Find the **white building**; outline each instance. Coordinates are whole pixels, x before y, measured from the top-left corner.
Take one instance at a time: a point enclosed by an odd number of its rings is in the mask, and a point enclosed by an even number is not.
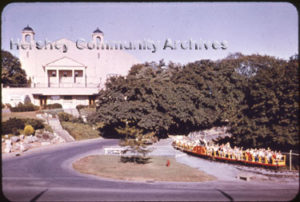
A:
[[[107,78],[112,75],[126,75],[131,66],[137,63],[136,59],[124,51],[107,49],[101,47],[104,35],[98,28],[93,32],[91,38],[85,42],[81,40],[74,42],[65,38],[53,42],[45,41],[41,42],[35,41],[35,33],[31,27],[28,26],[23,29],[21,43],[14,42],[11,44],[12,48],[18,48],[20,60],[22,67],[26,72],[27,76],[31,81],[31,88],[2,88],[2,103],[9,103],[14,105],[23,100],[27,94],[34,104],[42,106],[46,104],[60,103],[65,108],[73,108],[80,104],[86,105],[95,103],[95,96],[104,85]]]

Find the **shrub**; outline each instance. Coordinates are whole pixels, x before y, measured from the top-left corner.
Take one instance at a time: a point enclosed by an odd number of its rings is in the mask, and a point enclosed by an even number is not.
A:
[[[55,104],[49,104],[44,107],[46,109],[61,109],[62,107],[62,105],[58,103],[53,103]]]
[[[27,95],[26,94],[24,101],[24,103],[25,105],[30,104],[32,103],[30,97]]]
[[[25,119],[11,118],[10,119],[2,123],[2,134],[9,134],[11,133],[15,135],[19,135],[19,131],[17,130],[24,129],[25,124],[26,125],[31,125],[33,128],[38,129],[42,129],[45,127],[42,120],[38,119],[28,119],[30,118]]]
[[[39,106],[37,106],[31,103],[24,104],[20,102],[17,106],[18,107],[12,107],[11,110],[13,112],[20,112],[31,111],[35,111],[39,109]]]
[[[21,119],[14,118],[10,118],[10,119],[2,123],[2,134],[8,134],[16,132],[14,131],[18,129],[23,129],[25,124],[24,125],[24,121]]]
[[[24,134],[26,135],[30,135],[34,134],[35,130],[34,129],[31,125],[26,125],[24,129]]]
[[[58,113],[58,117],[61,123],[62,122],[66,122],[79,123],[84,123],[83,119],[81,117],[77,118],[72,115],[68,113],[63,112],[59,112],[61,113]]]
[[[96,109],[97,108],[85,108],[80,111],[81,116],[87,116],[85,117],[93,116],[94,113],[95,115]]]
[[[38,129],[43,129],[45,127],[42,120],[38,119],[24,119],[24,124],[27,125],[31,125],[33,128]]]
[[[84,108],[88,108],[88,105],[78,105],[77,104],[76,109],[79,111]]]
[[[73,123],[84,123],[83,119],[81,117],[77,118],[73,117],[70,121]]]
[[[20,135],[20,133],[18,129],[16,128],[12,128],[12,134],[16,136]]]
[[[72,115],[64,112],[60,112],[59,114],[58,112],[58,115],[60,122],[66,121],[64,122],[72,121],[74,118]]]

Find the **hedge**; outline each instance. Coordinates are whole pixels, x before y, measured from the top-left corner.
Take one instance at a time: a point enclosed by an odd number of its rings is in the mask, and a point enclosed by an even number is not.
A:
[[[78,105],[77,104],[76,109],[79,111],[84,108],[88,108],[88,105]]]
[[[31,125],[35,130],[39,129],[43,129],[45,127],[42,120],[36,119],[26,119],[10,118],[10,119],[4,122],[2,122],[2,135],[9,134],[19,135],[17,130],[21,129],[23,130],[25,125]]]
[[[61,109],[62,107],[62,105],[58,103],[53,103],[55,104],[49,104],[44,107],[44,109]]]
[[[61,113],[58,113],[58,117],[60,122],[68,122],[79,123],[83,123],[83,119],[81,117],[77,118],[72,115],[68,113],[63,112],[59,112]]]
[[[10,111],[11,110],[13,112],[19,112],[34,111],[39,110],[39,106],[37,106],[31,103],[24,104],[20,102],[16,107],[11,107]]]

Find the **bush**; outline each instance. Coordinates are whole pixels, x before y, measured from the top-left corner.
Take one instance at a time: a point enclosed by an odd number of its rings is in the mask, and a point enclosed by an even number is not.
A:
[[[39,109],[39,106],[37,106],[31,103],[24,104],[20,102],[17,107],[12,107],[11,110],[13,112],[20,112],[31,111],[35,111]]]
[[[53,103],[55,104],[49,104],[44,107],[44,109],[61,109],[62,107],[62,105],[58,103]]]
[[[78,105],[77,104],[76,109],[79,111],[84,108],[88,108],[88,105]]]
[[[58,112],[58,117],[61,123],[62,122],[66,122],[79,123],[84,123],[83,119],[81,117],[77,118],[70,114],[64,112],[60,112],[59,114]]]
[[[45,127],[42,120],[38,119],[28,119],[30,118],[25,119],[11,118],[10,119],[2,123],[2,134],[10,134],[19,135],[19,131],[17,130],[24,129],[25,124],[26,125],[31,125],[33,128],[38,129],[42,129]]]
[[[60,112],[59,114],[58,112],[58,115],[60,122],[66,121],[64,122],[72,121],[74,118],[72,115],[64,112]]]
[[[20,133],[18,129],[16,128],[12,128],[12,134],[16,136],[20,135]]]
[[[84,123],[83,119],[81,117],[77,118],[73,117],[70,121],[73,123]]]
[[[26,135],[30,135],[34,134],[35,130],[34,129],[31,125],[26,125],[24,129],[24,134]]]
[[[96,108],[85,108],[80,111],[80,115],[83,116],[87,117],[88,121],[90,118],[90,117],[94,117],[93,116],[96,112]]]
[[[24,124],[27,125],[31,125],[33,128],[38,129],[43,129],[45,127],[42,120],[38,119],[24,119]]]
[[[6,134],[15,133],[15,130],[19,129],[23,129],[25,125],[23,120],[21,119],[14,118],[10,118],[10,119],[2,123],[2,135]]]
[[[30,104],[32,103],[30,97],[27,95],[26,94],[24,101],[24,103],[25,105]]]

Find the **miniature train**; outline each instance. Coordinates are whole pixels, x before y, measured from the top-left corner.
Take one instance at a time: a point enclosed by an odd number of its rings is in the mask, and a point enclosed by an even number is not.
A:
[[[174,140],[172,144],[174,148],[175,148],[192,155],[210,159],[215,160],[223,161],[233,163],[238,163],[255,166],[260,166],[268,168],[278,168],[285,167],[286,165],[286,155],[282,155],[281,154],[279,158],[273,156],[269,158],[267,157],[255,157],[250,153],[247,151],[242,151],[240,155],[235,155],[234,153],[230,152],[226,152],[218,150],[215,150],[209,149],[205,146],[198,145],[188,144],[184,142]]]

